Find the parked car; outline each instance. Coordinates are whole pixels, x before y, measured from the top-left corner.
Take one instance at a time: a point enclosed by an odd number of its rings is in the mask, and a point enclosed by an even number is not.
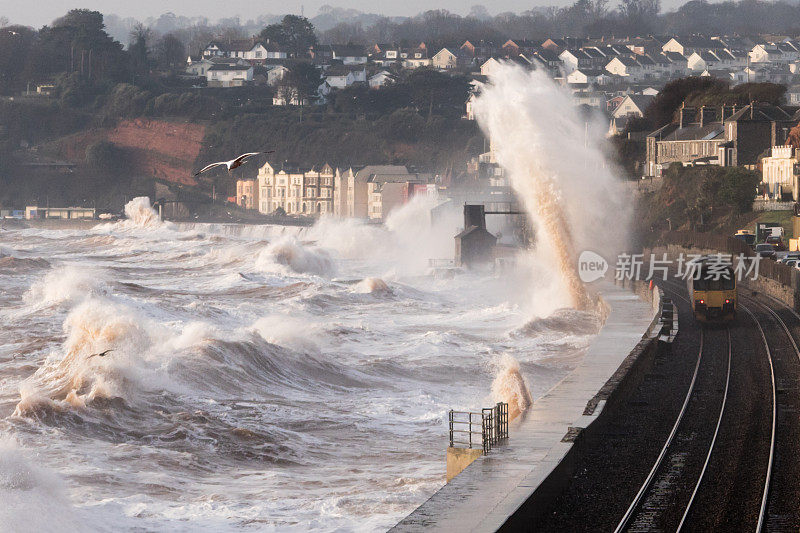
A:
[[[789,252],[776,261],[782,263],[788,263],[790,259],[791,260],[800,260],[800,253],[796,252]]]
[[[784,251],[788,249],[780,236],[774,235],[776,236],[770,236],[766,238],[765,243],[770,244],[775,246],[776,251]]]
[[[756,245],[755,251],[760,257],[765,258],[776,259],[776,250],[774,244],[763,243]]]

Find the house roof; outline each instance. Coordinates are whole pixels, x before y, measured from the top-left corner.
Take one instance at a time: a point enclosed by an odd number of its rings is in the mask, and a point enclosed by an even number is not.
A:
[[[546,62],[557,62],[562,61],[557,53],[550,49],[545,48],[537,51],[535,55],[541,59]]]
[[[703,50],[692,54],[699,56],[703,61],[708,62],[718,62],[720,59],[713,53],[709,50]]]
[[[384,175],[399,175],[404,174],[410,177],[407,167],[399,165],[369,165],[362,168],[356,172],[355,177],[356,181],[363,182],[367,182],[371,176],[383,174]]]
[[[677,52],[664,52],[663,54],[670,62],[675,63],[687,63],[687,58],[681,54]]]
[[[207,69],[210,71],[246,71],[254,68],[249,65],[242,65],[234,64],[236,65],[226,64],[214,64]]]
[[[698,48],[711,49],[724,48],[724,45],[720,41],[711,39],[703,36],[695,35],[696,36],[680,37],[675,37],[676,41],[685,48],[687,47],[692,48]]]
[[[651,95],[637,94],[631,94],[625,97],[629,99],[643,112],[647,108],[655,97],[656,96]]]
[[[362,65],[358,66],[344,65],[331,65],[325,69],[324,75],[325,77],[336,76],[345,76],[353,72],[360,72],[365,71],[365,67]]]
[[[630,57],[621,56],[617,56],[615,59],[622,63],[624,66],[629,67],[636,67],[641,65],[634,59]]]
[[[724,128],[721,122],[711,122],[700,126],[697,124],[691,124],[682,128],[677,128],[666,134],[663,131],[660,140],[665,141],[679,141],[702,140],[715,140],[724,139]],[[663,128],[657,131],[665,130]]]
[[[767,104],[754,103],[746,106],[729,117],[725,121],[753,120],[766,121],[788,121],[793,117],[780,107]],[[751,118],[751,107],[752,109],[752,120]]]
[[[454,237],[457,239],[462,239],[467,236],[476,235],[486,236],[490,237],[496,241],[497,238],[487,230],[483,228],[474,225],[466,228]]]
[[[573,72],[579,72],[583,74],[588,77],[596,77],[601,75],[605,75],[605,71],[602,69],[595,69],[579,68]]]
[[[334,55],[340,57],[366,57],[367,54],[363,47],[359,46],[349,45],[330,45]]]

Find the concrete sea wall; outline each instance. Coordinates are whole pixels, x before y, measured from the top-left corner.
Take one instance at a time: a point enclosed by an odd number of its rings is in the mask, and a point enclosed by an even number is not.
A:
[[[600,285],[600,294],[609,306],[609,314],[601,331],[588,349],[581,363],[563,379],[535,402],[525,415],[510,425],[508,441],[478,458],[413,512],[394,527],[392,531],[414,531],[425,530],[463,532],[497,531],[530,497],[548,497],[564,483],[574,466],[576,456],[572,450],[583,442],[585,431],[600,420],[606,404],[614,401],[629,385],[624,385],[633,368],[646,361],[657,332],[656,311],[660,303],[658,292],[650,291],[646,284],[637,282],[625,288],[608,283]]]

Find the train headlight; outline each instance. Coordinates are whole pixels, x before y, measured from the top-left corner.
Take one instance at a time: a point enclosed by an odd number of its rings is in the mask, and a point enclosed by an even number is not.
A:
[[[703,299],[699,299],[701,300],[697,300],[696,304],[703,305],[705,305],[705,303]]]

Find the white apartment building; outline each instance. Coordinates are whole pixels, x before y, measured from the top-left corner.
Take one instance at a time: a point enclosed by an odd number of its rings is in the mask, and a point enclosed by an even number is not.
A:
[[[798,177],[796,172],[798,161],[794,154],[794,150],[792,146],[789,145],[785,146],[773,146],[771,149],[771,156],[762,159],[762,182],[765,188],[765,192],[770,196],[779,198],[782,196],[791,194],[794,200],[798,201]]]
[[[333,212],[334,192],[334,181],[337,173],[329,165],[325,164],[318,170],[314,169],[306,170],[289,170],[283,169],[276,171],[269,163],[265,163],[258,171],[258,211],[264,214],[274,213],[278,208],[282,209],[289,215],[298,215],[317,216]]]

